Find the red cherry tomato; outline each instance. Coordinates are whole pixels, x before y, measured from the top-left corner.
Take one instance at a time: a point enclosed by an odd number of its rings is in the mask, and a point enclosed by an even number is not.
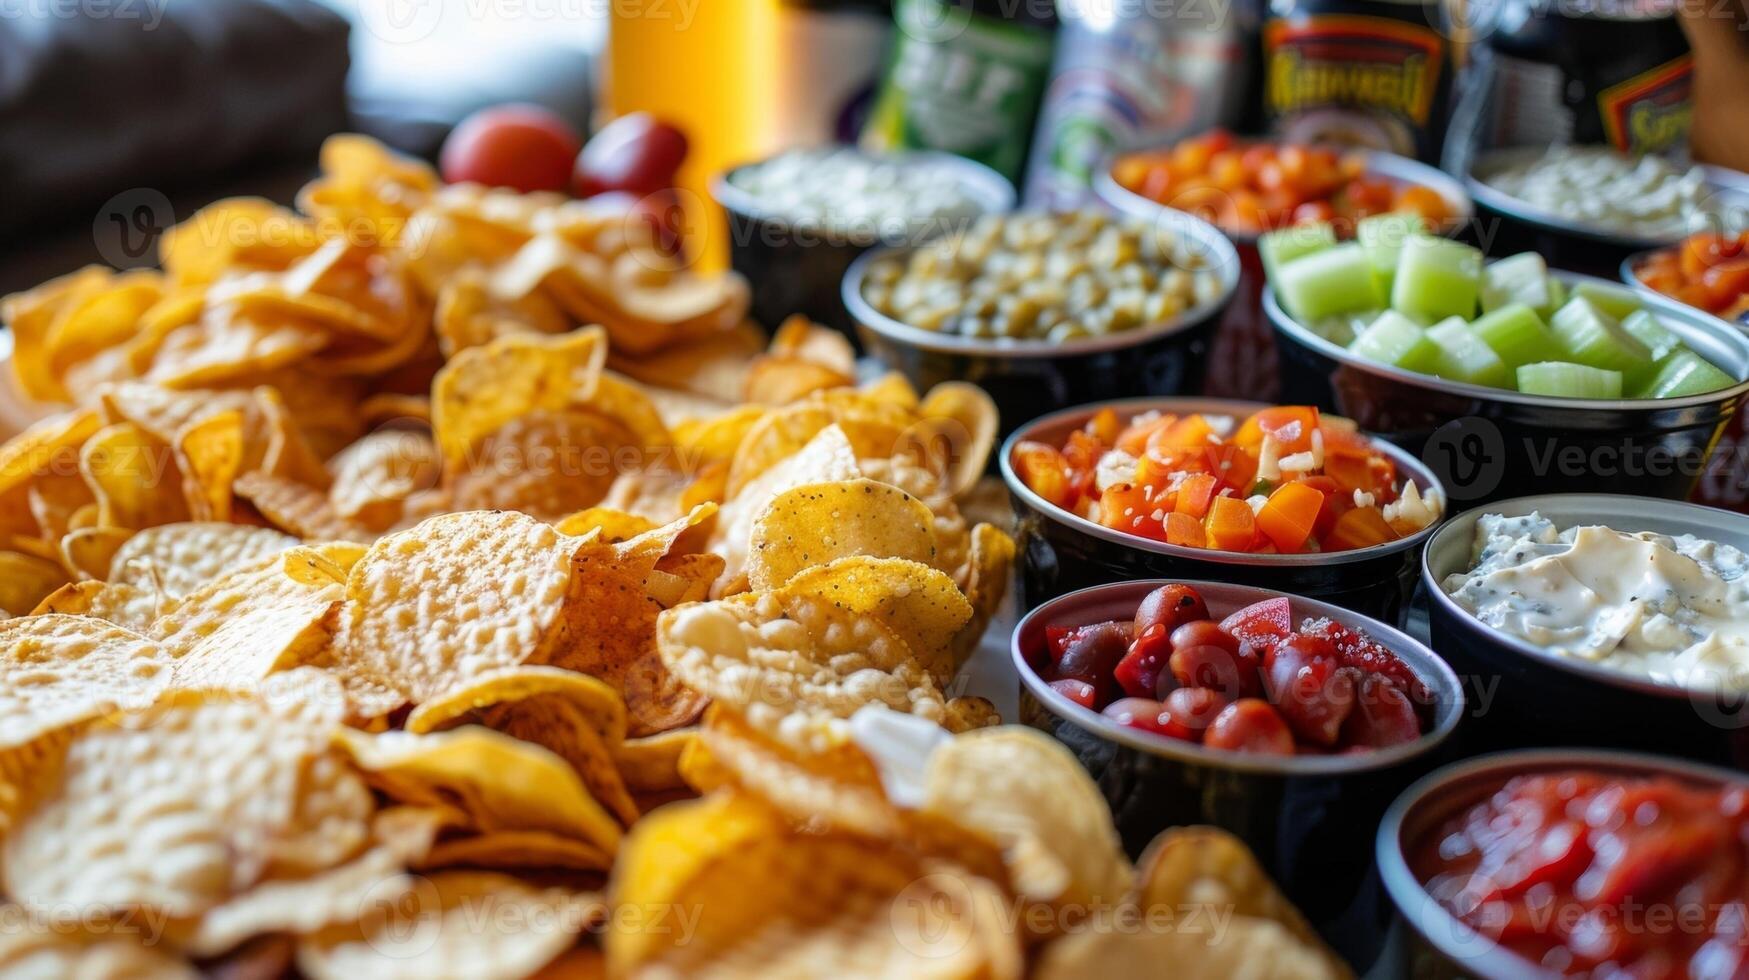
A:
[[[1265,659],[1263,678],[1270,696],[1280,714],[1299,738],[1327,748],[1336,744],[1344,722],[1354,707],[1357,670],[1343,667],[1338,660],[1334,646],[1322,638],[1294,634],[1277,643]]]
[[[582,143],[576,132],[561,116],[539,106],[518,104],[487,108],[471,114],[453,129],[443,144],[439,160],[442,177],[449,182],[472,182],[524,192],[566,190],[573,162]]]
[[[1184,624],[1174,631],[1171,637],[1173,652],[1169,663],[1174,676],[1181,686],[1211,688],[1229,699],[1253,696],[1261,692],[1256,655],[1248,645],[1240,642],[1211,621],[1203,620]]]
[[[1148,698],[1126,697],[1113,702],[1103,709],[1102,714],[1121,725],[1178,739],[1194,741],[1196,737],[1184,724],[1175,720],[1162,703]]]
[[[1397,685],[1381,674],[1371,674],[1364,677],[1356,688],[1353,709],[1344,721],[1340,735],[1341,742],[1344,746],[1379,748],[1414,740],[1420,736],[1420,725],[1413,704]]]
[[[1266,651],[1277,640],[1292,633],[1290,600],[1285,597],[1275,597],[1249,605],[1231,614],[1219,624],[1222,628],[1237,637],[1250,643],[1260,651]]]
[[[1218,693],[1207,688],[1178,688],[1165,695],[1163,702],[1167,711],[1174,720],[1182,724],[1199,739],[1229,702]]]
[[[1220,712],[1204,734],[1203,742],[1206,746],[1234,751],[1264,754],[1293,755],[1295,750],[1293,737],[1284,720],[1267,702],[1258,699],[1246,698],[1228,705]]]
[[[681,130],[646,113],[632,113],[616,119],[597,132],[574,158],[573,190],[579,197],[587,197],[609,191],[623,191],[638,195],[653,194],[671,187],[688,151],[688,140]]]
[[[1130,640],[1127,625],[1113,622],[1093,624],[1082,628],[1069,638],[1057,667],[1057,678],[1069,678],[1082,681],[1094,686],[1098,702],[1103,703],[1118,694],[1112,672],[1128,651]]]
[[[1141,631],[1132,642],[1127,653],[1114,669],[1113,676],[1117,683],[1128,696],[1148,698],[1156,696],[1161,674],[1171,675],[1167,665],[1173,649],[1165,624],[1156,623]]]
[[[1080,705],[1091,710],[1096,710],[1096,693],[1093,685],[1071,678],[1064,678],[1049,682],[1049,688]]]
[[[1168,633],[1186,622],[1209,619],[1209,613],[1205,602],[1198,592],[1189,586],[1178,584],[1171,584],[1156,589],[1146,595],[1137,608],[1134,621],[1139,632],[1154,624],[1162,624]]]

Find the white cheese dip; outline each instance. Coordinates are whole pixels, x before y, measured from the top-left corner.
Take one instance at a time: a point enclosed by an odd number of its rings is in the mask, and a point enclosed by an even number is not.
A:
[[[1687,534],[1671,537],[1651,532],[1624,533],[1597,524],[1558,530],[1550,520],[1535,513],[1522,517],[1486,515],[1478,519],[1470,571],[1449,576],[1443,586],[1452,599],[1487,625],[1555,653],[1691,688],[1749,687],[1749,556],[1736,548]]]

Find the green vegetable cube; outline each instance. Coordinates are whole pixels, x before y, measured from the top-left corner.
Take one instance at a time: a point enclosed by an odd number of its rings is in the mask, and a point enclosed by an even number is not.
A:
[[[1427,234],[1426,222],[1419,215],[1408,213],[1389,213],[1366,217],[1356,224],[1356,239],[1367,253],[1383,289],[1388,293],[1391,287],[1403,244],[1410,238]]]
[[[1512,304],[1521,304],[1537,311],[1552,311],[1558,304],[1550,294],[1550,279],[1545,261],[1539,253],[1525,252],[1504,258],[1487,265],[1484,270],[1480,298],[1483,313],[1490,313]]]
[[[1650,350],[1630,333],[1623,329],[1615,319],[1595,306],[1590,299],[1577,293],[1552,316],[1551,326],[1569,360],[1594,367],[1624,372],[1643,366],[1652,359]]]
[[[1558,340],[1533,310],[1524,303],[1515,303],[1495,309],[1476,320],[1469,326],[1473,333],[1496,353],[1508,367],[1514,368],[1523,364],[1556,359],[1562,356],[1562,350]]]
[[[1427,331],[1413,321],[1394,311],[1386,311],[1356,337],[1348,350],[1369,359],[1419,373],[1434,373],[1440,361],[1440,347],[1427,336]]]
[[[1427,330],[1427,337],[1437,345],[1439,351],[1434,373],[1442,377],[1461,382],[1492,387],[1509,387],[1508,366],[1497,353],[1471,330],[1470,326],[1460,317],[1451,317]]]
[[[1267,233],[1260,237],[1257,247],[1269,282],[1275,282],[1278,278],[1281,267],[1293,260],[1334,246],[1337,240],[1333,226],[1328,221],[1292,226]]]
[[[1452,315],[1469,319],[1476,313],[1482,273],[1482,255],[1477,248],[1441,238],[1410,238],[1403,245],[1391,293],[1391,306],[1402,312],[1423,314],[1439,320]]]
[[[1738,381],[1688,348],[1681,348],[1665,356],[1657,365],[1650,378],[1632,391],[1632,396],[1642,398],[1674,398],[1714,391],[1735,385]]]
[[[1518,389],[1525,393],[1561,397],[1614,399],[1622,396],[1622,376],[1620,372],[1567,362],[1539,362],[1518,367],[1516,373]]]
[[[1642,305],[1638,297],[1627,287],[1588,281],[1582,281],[1572,286],[1571,295],[1586,298],[1596,308],[1617,320],[1621,320],[1633,312],[1640,309]]]
[[[1302,322],[1313,322],[1332,315],[1384,306],[1384,297],[1365,252],[1358,244],[1349,243],[1324,249],[1289,261],[1281,269],[1273,284],[1281,303],[1289,313]]]

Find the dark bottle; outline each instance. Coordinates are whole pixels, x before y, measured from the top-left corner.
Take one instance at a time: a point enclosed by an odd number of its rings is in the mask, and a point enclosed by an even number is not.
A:
[[[895,0],[896,31],[884,80],[862,134],[862,144],[874,149],[933,149],[955,153],[988,165],[1012,180],[1019,179],[1051,64],[1056,20],[1053,0]]]

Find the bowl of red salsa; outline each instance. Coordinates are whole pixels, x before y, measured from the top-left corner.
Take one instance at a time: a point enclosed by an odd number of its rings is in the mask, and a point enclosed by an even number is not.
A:
[[[1589,750],[1528,750],[1480,757],[1433,773],[1406,790],[1379,827],[1377,855],[1384,885],[1413,936],[1394,976],[1512,978],[1524,976],[1670,978],[1749,976],[1749,775],[1650,755]]]
[[[1241,837],[1333,946],[1361,969],[1376,956],[1383,929],[1367,854],[1379,817],[1403,788],[1429,769],[1464,712],[1464,696],[1454,673],[1423,645],[1389,625],[1317,600],[1262,589],[1207,581],[1143,580],[1110,584],[1066,594],[1041,605],[1018,623],[1012,639],[1021,721],[1050,733],[1075,753],[1105,794],[1124,845],[1135,855],[1163,827],[1197,824],[1219,825]]]
[[[1006,442],[997,460],[1022,523],[1022,601],[1028,606],[1078,588],[1135,577],[1203,578],[1276,588],[1328,601],[1396,623],[1410,593],[1421,548],[1444,513],[1444,492],[1431,470],[1401,449],[1360,432],[1351,422],[1307,406],[1276,406],[1220,399],[1156,398],[1098,403],[1049,415],[1022,426]]]

